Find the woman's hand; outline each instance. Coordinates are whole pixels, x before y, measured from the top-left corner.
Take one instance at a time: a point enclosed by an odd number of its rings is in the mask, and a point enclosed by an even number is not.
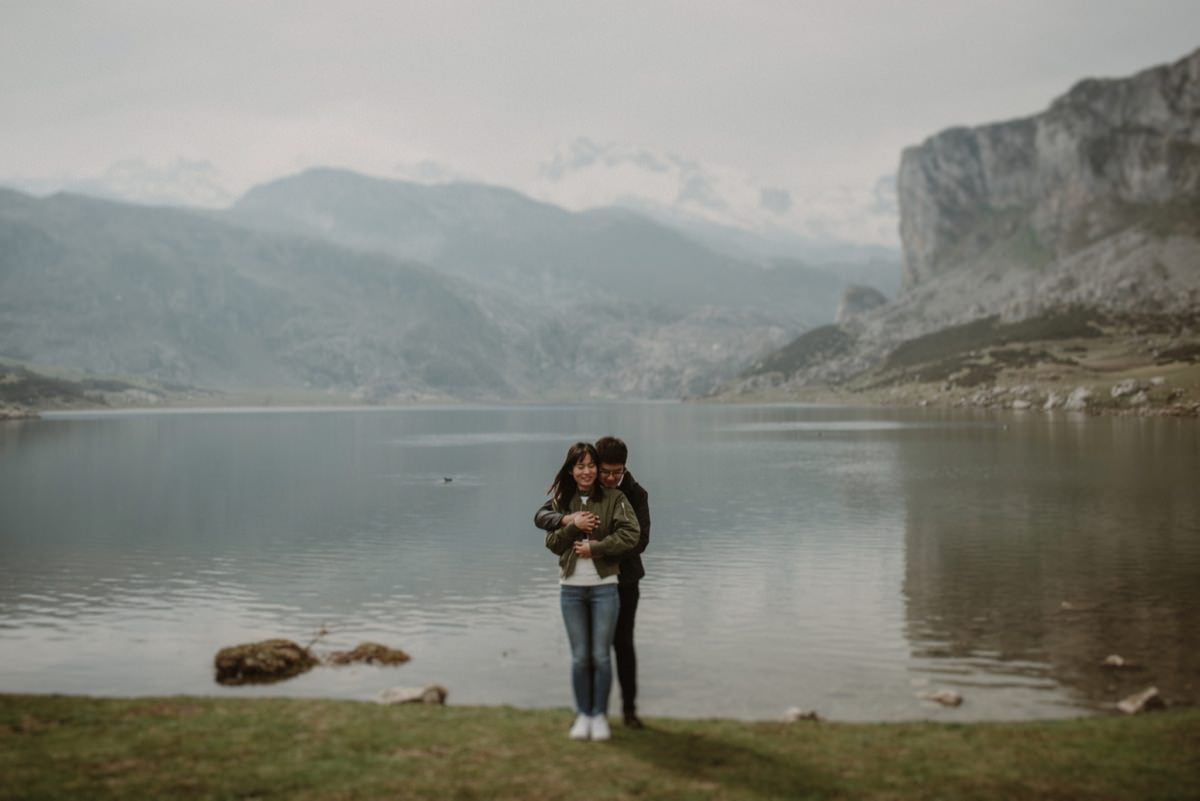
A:
[[[588,559],[592,558],[590,540],[583,539],[575,542],[573,546],[575,552],[578,557]]]

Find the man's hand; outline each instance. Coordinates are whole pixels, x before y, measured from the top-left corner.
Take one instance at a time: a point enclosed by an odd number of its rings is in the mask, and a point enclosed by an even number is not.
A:
[[[581,511],[574,513],[570,516],[575,526],[585,533],[590,534],[594,532],[600,521],[599,516],[591,512]]]
[[[584,539],[575,542],[573,546],[575,552],[578,557],[588,559],[592,558],[590,540]]]

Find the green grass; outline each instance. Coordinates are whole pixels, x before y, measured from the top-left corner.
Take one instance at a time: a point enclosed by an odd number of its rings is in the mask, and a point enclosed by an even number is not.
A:
[[[789,374],[837,356],[847,351],[853,343],[851,337],[835,325],[830,324],[818,327],[802,334],[790,343],[744,371],[738,376],[744,378],[776,371]]]
[[[578,799],[1195,799],[1200,785],[1200,709],[1182,709],[1136,717],[1101,717],[1049,722],[951,724],[922,722],[878,724],[649,720],[650,730],[636,733],[618,727],[609,743],[576,743],[565,738],[570,715],[564,710],[519,710],[503,707],[386,706],[350,701],[202,698],[101,699],[88,697],[0,695],[0,799]]]
[[[901,343],[886,358],[882,369],[906,367],[955,356],[974,350],[1017,343],[1093,338],[1101,336],[1100,326],[1105,321],[1097,312],[1081,307],[1068,307],[1015,323],[1003,323],[998,316],[983,318],[964,324],[945,328]]]

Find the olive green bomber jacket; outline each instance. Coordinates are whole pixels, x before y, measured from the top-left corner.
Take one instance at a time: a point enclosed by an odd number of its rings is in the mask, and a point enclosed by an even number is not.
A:
[[[638,545],[640,530],[638,521],[630,503],[619,489],[603,489],[603,498],[597,500],[591,497],[585,508],[577,494],[572,497],[565,508],[559,509],[557,503],[552,503],[554,511],[566,514],[584,510],[597,514],[600,518],[600,523],[590,536],[593,562],[600,576],[607,577],[618,573],[620,556]],[[572,523],[545,533],[545,546],[559,557],[560,577],[565,578],[573,575],[578,557],[573,550],[573,543],[583,537],[583,532]]]

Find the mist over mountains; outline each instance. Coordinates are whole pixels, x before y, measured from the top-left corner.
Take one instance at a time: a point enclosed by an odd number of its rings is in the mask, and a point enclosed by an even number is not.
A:
[[[533,200],[510,189],[463,183],[429,186],[369,177],[344,170],[315,169],[252,189],[230,209],[228,218],[267,229],[321,237],[352,248],[377,251],[431,265],[440,272],[460,276],[495,289],[549,297],[588,286],[588,291],[682,308],[699,306],[744,307],[785,314],[809,321],[830,318],[827,289],[847,279],[843,271],[885,286],[899,277],[895,262],[886,262],[886,250],[861,249],[854,264],[815,269],[795,259],[771,255],[782,250],[745,231],[737,241],[731,228],[723,240],[712,225],[704,233],[658,222],[644,215],[616,207],[574,212]],[[750,242],[760,242],[760,252],[752,254]]]
[[[42,199],[8,190],[0,192],[0,357],[39,368],[134,378],[175,385],[234,391],[322,392],[374,401],[461,398],[677,397],[705,392],[759,354],[814,325],[831,320],[848,280],[835,272],[792,262],[758,263],[721,252],[679,231],[627,210],[566,211],[501,188],[467,184],[428,186],[372,178],[345,171],[316,169],[253,189],[227,210],[217,212],[132,205],[63,193]]]
[[[164,164],[152,164],[138,158],[126,158],[113,163],[96,175],[63,175],[39,178],[0,178],[0,185],[38,197],[62,192],[142,205],[163,205],[208,208],[224,208],[236,200],[236,195],[228,190],[220,170],[210,160],[179,158]]]

